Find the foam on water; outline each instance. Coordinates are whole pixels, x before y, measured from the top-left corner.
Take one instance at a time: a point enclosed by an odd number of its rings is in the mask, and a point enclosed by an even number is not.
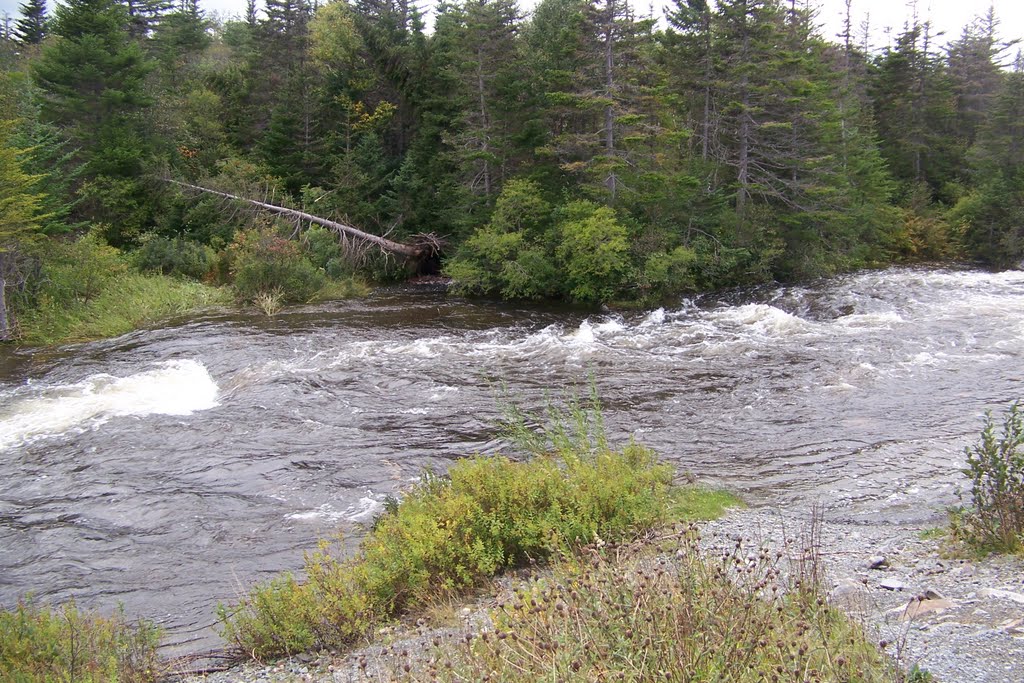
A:
[[[92,375],[77,383],[45,387],[29,387],[13,392],[14,402],[0,414],[0,451],[39,439],[100,426],[113,417],[159,415],[185,416],[218,406],[219,391],[216,383],[202,364],[193,360],[172,360],[160,364],[157,368],[125,377],[117,377],[107,374]]]

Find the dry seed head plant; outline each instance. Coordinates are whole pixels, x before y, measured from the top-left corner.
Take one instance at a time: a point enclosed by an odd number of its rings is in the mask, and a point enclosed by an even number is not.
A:
[[[479,681],[517,683],[541,679],[561,681],[725,681],[733,682],[898,681],[903,675],[861,630],[829,605],[818,583],[792,569],[783,572],[783,553],[739,539],[715,557],[701,550],[700,534],[695,526],[681,526],[663,534],[624,544],[591,544],[579,557],[565,559],[552,571],[530,581],[509,600],[499,602],[492,612],[492,629],[454,642],[437,642],[433,656],[400,658],[393,674],[401,681]]]

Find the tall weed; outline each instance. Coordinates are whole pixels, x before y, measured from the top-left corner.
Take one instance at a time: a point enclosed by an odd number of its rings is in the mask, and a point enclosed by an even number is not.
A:
[[[658,541],[591,545],[586,554],[559,564],[552,573],[532,580],[492,611],[493,630],[456,641],[437,640],[435,655],[397,662],[396,679],[420,681],[484,681],[524,683],[540,680],[575,681],[679,681],[754,682],[858,681],[864,683],[898,680],[899,675],[863,632],[831,607],[813,585],[790,583],[781,569],[781,555],[738,540],[732,548],[715,554],[702,553],[697,529],[682,526]]]

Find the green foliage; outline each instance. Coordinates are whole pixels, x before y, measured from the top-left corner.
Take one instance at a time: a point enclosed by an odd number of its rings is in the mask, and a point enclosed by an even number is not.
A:
[[[560,222],[561,239],[557,249],[557,253],[567,276],[568,293],[574,300],[591,303],[600,303],[610,301],[621,294],[631,275],[628,235],[626,230],[618,221],[614,211],[607,207],[599,207],[588,202],[576,202],[564,207],[565,219]]]
[[[894,666],[860,628],[828,605],[822,590],[796,576],[787,584],[782,578],[779,555],[737,539],[735,546],[713,552],[701,549],[697,528],[687,527],[662,536],[658,543],[592,544],[584,557],[565,561],[544,577],[532,579],[492,610],[493,628],[472,638],[442,644],[429,656],[398,662],[393,675],[399,681],[442,681],[493,680],[515,683],[548,680],[583,682],[606,680],[646,681],[663,680],[754,682],[770,681],[889,682],[901,680]]]
[[[24,170],[24,158],[26,151],[15,146],[12,141],[15,125],[13,121],[0,120],[0,252],[13,248],[21,243],[27,243],[37,236],[41,219],[40,212],[43,195],[37,191],[38,176],[31,175]]]
[[[71,142],[82,165],[83,184],[79,189],[84,201],[75,210],[93,220],[106,222],[112,241],[119,246],[130,243],[148,223],[154,209],[146,188],[139,180],[147,154],[155,138],[154,131],[144,130],[142,113],[153,101],[143,85],[152,65],[146,58],[140,43],[132,38],[126,30],[129,20],[125,6],[113,0],[69,0],[56,7],[53,33],[60,38],[46,43],[40,56],[32,65],[32,72],[39,91],[40,119],[53,125]]]
[[[28,294],[17,302],[21,342],[33,345],[48,344],[116,336],[169,317],[228,303],[226,292],[202,284],[159,275],[148,275],[132,272],[126,259],[115,249],[107,245],[93,232],[75,241],[50,243],[42,253],[42,267]]]
[[[77,683],[150,683],[156,680],[159,672],[156,650],[159,638],[159,630],[149,622],[128,623],[122,611],[109,618],[81,611],[72,603],[53,609],[29,602],[20,602],[13,610],[0,610],[0,680],[16,683],[49,683],[57,681],[73,681]]]
[[[204,278],[210,270],[214,256],[212,249],[181,238],[169,238],[155,236],[144,241],[141,247],[134,253],[134,260],[137,268],[141,271],[159,272],[165,275],[177,275],[199,280]]]
[[[529,180],[515,179],[508,182],[497,200],[490,222],[466,240],[452,261],[447,264],[446,270],[454,281],[454,290],[461,293],[498,293],[507,298],[537,299],[558,296],[560,289],[560,278],[552,247],[553,238],[552,207],[544,198],[539,184]]]
[[[605,444],[599,415],[574,404],[566,415],[552,411],[553,421],[542,436],[520,442],[540,452],[525,462],[502,456],[478,456],[455,462],[445,478],[430,473],[379,519],[355,556],[345,560],[333,556],[327,543],[306,557],[307,582],[301,585],[288,575],[256,587],[238,605],[219,608],[224,637],[242,653],[259,658],[285,655],[312,648],[337,648],[351,644],[376,623],[472,587],[501,570],[568,552],[599,539],[602,543],[624,540],[667,519],[671,505],[677,515],[700,509],[704,514],[725,501],[718,494],[708,494],[709,503],[698,503],[705,493],[671,495],[672,468],[657,462],[652,452],[634,443],[615,451]],[[523,434],[525,421],[519,421],[518,433]]]
[[[76,240],[51,244],[44,269],[47,279],[46,291],[54,300],[86,304],[99,296],[113,280],[127,271],[128,267],[118,250],[106,244],[94,230]]]
[[[990,412],[986,413],[985,424],[978,443],[965,449],[967,464],[964,474],[971,480],[970,507],[961,506],[951,512],[951,529],[955,539],[980,551],[1017,552],[1024,550],[1024,416],[1021,412],[1019,404],[1015,402],[1005,412],[1001,434],[997,436],[995,421]],[[965,497],[959,492],[961,500]]]
[[[342,253],[337,234],[323,227],[314,225],[307,229],[302,236],[302,243],[306,256],[316,267],[327,270],[333,264],[339,264],[342,260]]]
[[[231,256],[233,283],[238,298],[243,301],[253,301],[258,295],[280,291],[284,302],[307,302],[325,283],[325,275],[302,254],[298,243],[281,236],[272,228],[256,228],[238,233],[229,249]]]

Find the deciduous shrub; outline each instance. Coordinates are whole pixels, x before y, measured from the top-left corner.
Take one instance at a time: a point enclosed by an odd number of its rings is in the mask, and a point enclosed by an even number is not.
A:
[[[429,474],[379,519],[355,556],[340,560],[326,543],[306,558],[307,583],[300,584],[288,575],[254,588],[237,606],[219,608],[225,638],[242,653],[262,658],[286,655],[317,647],[341,647],[353,642],[378,622],[475,585],[500,571],[599,540],[623,540],[666,519],[670,506],[673,469],[657,462],[652,451],[634,444],[612,451],[604,441],[599,418],[577,409],[530,445],[548,444],[550,449],[523,462],[502,456],[468,458],[455,463],[445,477]]]
[[[963,473],[971,480],[970,505],[957,508],[951,512],[951,526],[955,538],[980,551],[1019,552],[1024,548],[1024,415],[1015,401],[1006,411],[1000,436],[996,434],[996,423],[990,412],[986,413],[985,424],[978,443],[965,449],[968,464]],[[958,492],[960,499],[964,500],[964,492]]]
[[[0,611],[0,680],[18,683],[50,683],[54,681],[73,681],[77,683],[148,683],[157,679],[157,646],[160,632],[149,622],[128,623],[121,612],[111,617],[103,617],[91,612],[82,612],[72,603],[56,609],[38,606],[30,602],[21,602],[12,611]]]
[[[171,239],[157,236],[145,241],[135,254],[136,265],[140,271],[159,272],[166,275],[177,275],[199,280],[204,278],[211,268],[213,260],[213,251],[208,247],[186,240],[178,238]]]
[[[265,295],[279,289],[284,302],[306,302],[325,284],[325,275],[303,256],[297,243],[280,235],[273,228],[259,228],[238,233],[229,249],[231,253],[231,266],[236,293],[242,301],[252,301],[259,295]]]

